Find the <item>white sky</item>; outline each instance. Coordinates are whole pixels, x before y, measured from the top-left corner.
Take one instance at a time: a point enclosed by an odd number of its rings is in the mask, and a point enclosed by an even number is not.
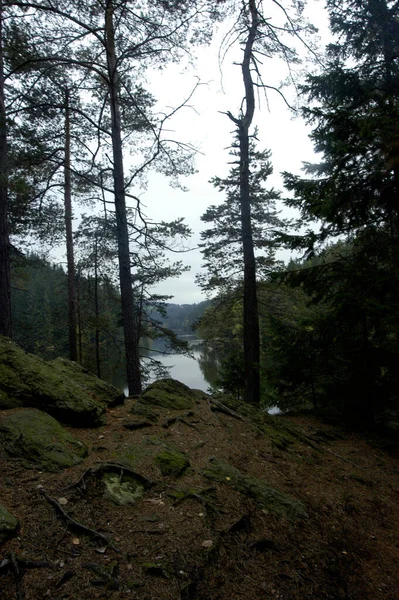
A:
[[[175,138],[192,143],[201,151],[196,160],[198,173],[185,179],[183,183],[190,191],[185,192],[171,188],[166,178],[158,174],[150,174],[148,189],[140,194],[148,216],[155,220],[171,220],[183,216],[193,231],[190,247],[195,248],[200,240],[200,232],[203,227],[200,218],[209,205],[221,203],[224,197],[209,184],[209,179],[215,175],[222,176],[228,173],[228,148],[232,141],[233,124],[226,115],[219,113],[228,110],[237,115],[243,95],[243,88],[240,68],[231,64],[241,58],[241,53],[234,55],[232,51],[225,60],[221,74],[218,62],[219,35],[210,47],[197,49],[196,72],[185,70],[177,65],[172,65],[162,72],[151,75],[150,90],[159,101],[160,106],[178,106],[190,93],[199,78],[203,85],[198,88],[190,103],[196,110],[185,107],[171,124]],[[280,172],[286,170],[299,174],[303,162],[316,159],[308,136],[309,130],[300,118],[293,119],[282,98],[272,90],[268,95],[268,103],[262,97],[258,103],[255,120],[259,130],[259,149],[271,149],[274,173],[266,185],[282,189]],[[201,267],[201,255],[198,249],[185,254],[173,256],[192,266],[190,272],[184,273],[180,278],[168,280],[156,288],[157,292],[174,296],[171,302],[182,303],[198,302],[205,299],[194,280]],[[320,1],[309,1],[307,15],[309,20],[318,27],[323,46],[328,40],[327,16]],[[284,65],[277,60],[265,60],[262,74],[266,83],[276,84],[287,76]],[[287,94],[294,100],[293,91],[287,90]]]

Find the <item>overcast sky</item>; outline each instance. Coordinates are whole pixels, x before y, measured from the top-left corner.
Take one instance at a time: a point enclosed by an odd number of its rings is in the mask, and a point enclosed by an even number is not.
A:
[[[190,103],[193,108],[184,107],[170,125],[175,138],[195,145],[199,150],[196,161],[198,173],[185,179],[183,183],[190,190],[185,192],[171,188],[166,178],[158,174],[150,174],[148,188],[144,191],[136,190],[146,208],[146,213],[154,220],[171,220],[183,216],[194,233],[189,246],[195,249],[178,257],[192,267],[178,279],[170,279],[156,288],[157,292],[174,295],[172,302],[181,303],[199,302],[205,298],[195,283],[195,275],[200,271],[201,255],[196,248],[200,240],[200,232],[203,227],[200,218],[209,205],[222,202],[224,198],[209,183],[209,179],[215,175],[222,176],[228,173],[228,148],[232,140],[233,124],[223,112],[228,110],[237,115],[242,100],[243,92],[240,67],[231,64],[236,60],[240,60],[240,50],[232,51],[227,55],[221,71],[219,67],[218,52],[222,32],[220,30],[210,47],[197,49],[196,71],[188,70],[183,65],[172,65],[162,72],[151,74],[150,89],[159,101],[159,106],[177,106],[188,96],[198,80],[203,84],[196,91]],[[308,135],[309,130],[300,118],[294,118],[282,99],[274,92],[269,92],[267,102],[262,96],[258,102],[255,122],[259,129],[259,149],[271,149],[274,172],[267,185],[282,189],[279,173],[285,170],[299,174],[303,161],[313,161],[315,157]],[[324,3],[313,0],[308,5],[307,17],[319,28],[323,46],[328,38],[327,16],[323,8]],[[282,62],[268,59],[263,66],[263,76],[266,83],[277,84],[288,75]],[[286,90],[289,98],[293,99],[293,91]]]

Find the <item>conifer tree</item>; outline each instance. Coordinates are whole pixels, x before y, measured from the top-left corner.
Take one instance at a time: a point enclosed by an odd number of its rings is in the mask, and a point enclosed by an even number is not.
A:
[[[399,84],[399,6],[391,0],[352,0],[338,3],[332,0],[327,3],[332,31],[336,36],[336,41],[327,47],[325,66],[319,74],[309,75],[302,89],[310,101],[302,111],[313,128],[311,137],[322,156],[318,164],[306,165],[306,177],[285,174],[286,185],[295,195],[288,203],[301,211],[301,224],[318,222],[318,229],[311,227],[305,235],[291,236],[292,247],[304,247],[310,257],[338,236],[344,236],[348,243],[345,251],[336,252],[336,258],[303,268],[296,273],[287,273],[288,282],[302,285],[313,301],[328,308],[314,327],[314,338],[319,340],[318,357],[328,354],[328,374],[322,371],[322,386],[326,395],[323,402],[344,413],[349,420],[373,425],[377,414],[388,407],[397,406],[397,373],[399,322],[398,318],[399,260],[399,164],[398,160]],[[329,257],[328,248],[321,256]]]

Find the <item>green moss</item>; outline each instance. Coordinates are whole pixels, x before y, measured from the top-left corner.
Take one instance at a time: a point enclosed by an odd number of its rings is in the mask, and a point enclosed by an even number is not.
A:
[[[103,475],[102,480],[105,485],[105,490],[104,497],[107,499],[120,506],[124,506],[136,503],[139,500],[144,496],[144,487],[132,477],[128,476],[120,476],[120,474],[108,472]]]
[[[155,460],[164,476],[169,476],[178,477],[182,475],[186,469],[186,468],[190,466],[190,463],[186,455],[178,451],[173,450],[169,449],[164,449],[159,453],[155,456]]]
[[[23,410],[7,417],[0,423],[0,441],[8,455],[24,459],[27,465],[32,464],[48,471],[56,471],[79,464],[87,454],[87,449],[83,443],[77,440],[54,419],[45,413],[35,410]]]
[[[63,359],[57,359],[48,363],[33,355],[26,353],[8,339],[0,336],[0,409],[19,407],[36,407],[44,410],[63,422],[76,426],[85,426],[100,425],[104,423],[104,413],[107,405],[123,402],[124,395],[114,387],[90,374],[76,363]]]
[[[0,503],[0,544],[7,540],[7,539],[11,537],[17,532],[19,525],[18,519],[11,514],[6,508],[5,506]]]
[[[217,459],[213,458],[209,460],[209,465],[201,472],[207,477],[214,481],[228,485],[241,493],[254,498],[259,505],[273,513],[279,516],[287,516],[290,518],[307,517],[305,506],[299,501],[286,494],[274,489],[261,480],[244,475],[234,467]]]
[[[190,388],[178,381],[171,379],[164,379],[155,382],[146,388],[140,398],[140,404],[159,406],[163,408],[178,410],[191,409],[195,404],[196,398],[196,394],[193,394]]]
[[[140,403],[141,402],[136,402],[131,408],[129,412],[134,415],[145,418],[145,419],[155,423],[158,420],[159,414],[147,406]]]

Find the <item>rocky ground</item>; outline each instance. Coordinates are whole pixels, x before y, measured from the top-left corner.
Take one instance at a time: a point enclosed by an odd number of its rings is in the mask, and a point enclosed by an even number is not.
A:
[[[283,600],[397,600],[399,596],[399,486],[398,457],[376,442],[319,422],[310,417],[274,417],[236,403],[227,397],[211,397],[170,380],[151,385],[140,399],[126,399],[125,403],[101,408],[101,425],[82,428],[62,426],[52,417],[32,406],[31,400],[0,411],[0,600],[62,600],[116,599],[161,600]],[[10,390],[3,385],[3,402]]]

